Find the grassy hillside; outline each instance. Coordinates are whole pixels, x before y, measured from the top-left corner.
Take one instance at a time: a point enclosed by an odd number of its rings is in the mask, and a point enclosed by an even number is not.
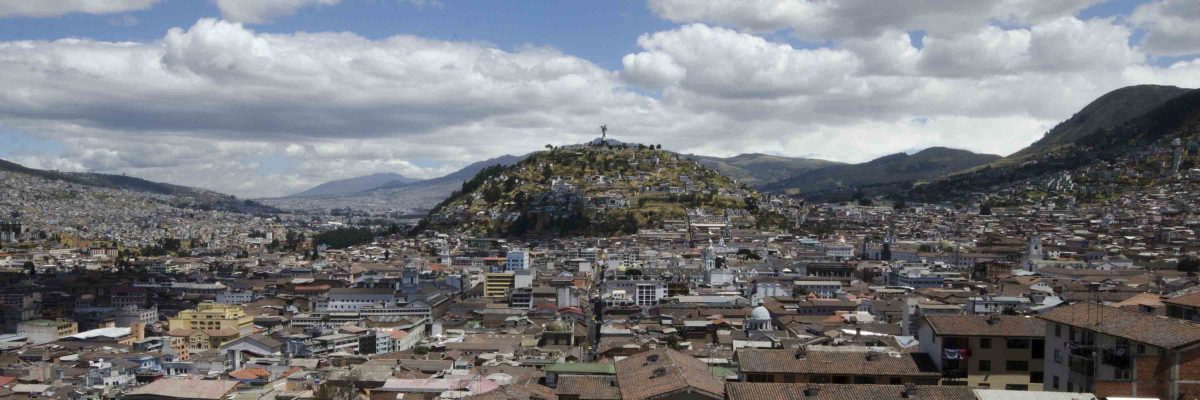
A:
[[[1102,96],[1090,103],[1070,118],[1060,123],[1045,134],[1043,138],[1009,157],[1010,160],[1020,160],[1029,156],[1074,143],[1079,140],[1105,130],[1109,130],[1133,119],[1137,118],[1175,98],[1189,92],[1189,89],[1170,86],[1148,85],[1139,85],[1117,89]]]
[[[765,190],[802,194],[835,191],[852,191],[861,187],[901,182],[908,182],[947,174],[997,160],[999,156],[975,153],[968,151],[938,147],[934,147],[912,154],[899,153],[882,157],[865,163],[857,164],[836,165],[811,171],[765,186]]]
[[[1015,155],[1005,162],[999,162],[966,172],[935,179],[912,188],[907,197],[932,201],[956,199],[969,194],[992,192],[1011,186],[1015,183],[1036,179],[1102,162],[1107,162],[1145,150],[1149,146],[1165,146],[1170,139],[1181,138],[1188,143],[1196,142],[1200,133],[1200,90],[1192,90],[1172,98],[1142,114],[1053,147],[1025,152],[1021,155]]]
[[[700,210],[709,215],[725,216],[727,209],[755,209],[758,194],[737,184],[731,179],[697,162],[670,152],[637,145],[610,147],[583,145],[562,147],[535,153],[511,166],[486,167],[430,212],[418,229],[454,230],[477,234],[520,236],[557,234],[604,235],[635,232],[641,228],[661,227],[666,220],[686,220],[689,209]]]
[[[728,158],[694,155],[687,156],[714,170],[748,185],[756,187],[761,187],[806,172],[830,166],[840,165],[843,163],[817,159],[795,158],[769,155],[757,153],[753,154],[743,154]]]

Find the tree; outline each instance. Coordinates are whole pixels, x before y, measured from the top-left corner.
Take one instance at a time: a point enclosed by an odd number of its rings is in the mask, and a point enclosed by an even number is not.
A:
[[[1200,259],[1194,258],[1189,256],[1185,256],[1178,261],[1176,268],[1178,271],[1194,273],[1200,272]]]
[[[981,205],[979,215],[992,215],[992,211],[990,205],[984,204],[985,205]]]
[[[25,261],[23,265],[23,266],[30,278],[36,277],[37,273],[36,271],[35,264],[31,261]]]

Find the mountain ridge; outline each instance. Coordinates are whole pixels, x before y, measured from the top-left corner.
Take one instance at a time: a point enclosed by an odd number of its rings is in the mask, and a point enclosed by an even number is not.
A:
[[[1001,159],[998,155],[975,153],[971,151],[944,147],[931,147],[912,154],[902,152],[883,156],[864,163],[835,165],[809,171],[765,186],[763,190],[799,194],[820,192],[852,190],[858,187],[917,180],[943,175]]]
[[[200,188],[157,182],[131,176],[88,172],[64,172],[31,168],[9,161],[0,159],[0,171],[4,171],[40,177],[44,179],[62,181],[94,187],[170,196],[174,197],[175,205],[186,208],[213,209],[252,214],[276,214],[281,210],[246,199],[240,199],[235,196]]]

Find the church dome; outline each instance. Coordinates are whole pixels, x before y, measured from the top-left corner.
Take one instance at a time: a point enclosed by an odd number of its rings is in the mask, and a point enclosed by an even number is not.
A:
[[[760,305],[751,311],[749,319],[754,320],[771,320],[770,314],[766,307]]]
[[[556,332],[562,332],[571,331],[570,327],[567,323],[562,320],[556,320],[549,323],[546,327],[545,331]]]

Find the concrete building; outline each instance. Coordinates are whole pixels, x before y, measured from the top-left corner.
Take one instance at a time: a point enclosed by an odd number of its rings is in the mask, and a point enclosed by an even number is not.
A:
[[[17,323],[17,333],[25,335],[31,344],[41,344],[53,342],[65,337],[78,333],[78,324],[72,321],[50,320],[34,320]]]
[[[1082,302],[1053,309],[1040,317],[1045,320],[1046,391],[1091,392],[1100,397],[1155,397],[1165,399],[1200,398],[1200,324],[1180,319],[1165,317],[1091,303]]]
[[[929,354],[940,371],[946,384],[964,384],[971,387],[988,389],[1027,390],[1039,391],[1043,389],[1043,363],[1045,351],[1043,322],[1036,318],[1020,316],[941,315],[924,317],[918,321],[918,337],[921,352]]]
[[[241,306],[207,302],[198,304],[196,309],[180,311],[175,317],[168,319],[169,330],[192,330],[201,331],[211,335],[217,335],[223,337],[231,337],[230,341],[250,332],[253,324],[253,317],[246,314]]]
[[[529,251],[521,249],[523,250],[512,250],[507,252],[505,259],[505,271],[516,271],[528,269],[531,265],[531,259]]]

